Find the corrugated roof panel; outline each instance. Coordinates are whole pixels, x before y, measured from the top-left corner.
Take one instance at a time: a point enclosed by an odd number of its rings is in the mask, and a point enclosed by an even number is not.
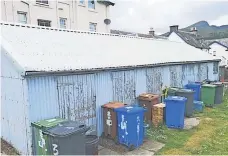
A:
[[[23,67],[25,71],[58,71],[79,70],[99,68],[119,67],[128,66],[133,66],[154,64],[174,62],[196,61],[213,60],[216,58],[202,51],[188,45],[180,43],[162,40],[145,39],[134,37],[120,36],[116,36],[108,34],[104,34],[84,32],[70,31],[67,32],[60,29],[47,30],[40,27],[34,27],[28,26],[24,27],[12,25],[7,25],[1,22],[1,29],[2,45],[5,49],[11,49],[8,51],[17,62]]]

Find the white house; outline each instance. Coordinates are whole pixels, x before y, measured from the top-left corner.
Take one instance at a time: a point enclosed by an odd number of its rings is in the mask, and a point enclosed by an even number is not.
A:
[[[85,31],[110,32],[110,27],[109,29],[110,22],[109,9],[110,5],[115,5],[108,0],[58,0],[18,0],[17,1],[13,0],[9,1],[10,0],[1,0],[1,20],[9,22],[28,24],[51,27],[63,28],[70,29],[75,29]]]
[[[196,28],[194,28],[189,32],[183,31],[178,29],[178,25],[172,25],[174,26],[170,26],[170,31],[160,36],[162,36],[169,37],[167,38],[171,41],[175,41],[188,44],[189,45],[202,50],[206,52],[209,52],[210,47],[208,46],[202,38],[197,32]]]
[[[214,41],[209,44],[210,48],[211,48],[210,53],[211,54],[220,58],[221,59],[220,66],[225,66],[223,65],[227,66],[228,64],[228,45],[225,44],[221,42],[217,41]]]

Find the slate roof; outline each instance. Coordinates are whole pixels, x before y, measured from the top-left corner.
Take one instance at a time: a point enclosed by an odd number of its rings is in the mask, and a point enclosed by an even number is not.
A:
[[[183,64],[197,62],[220,61],[220,59],[193,47],[183,43],[168,41],[170,40],[160,40],[148,38],[143,38],[128,36],[121,36],[108,33],[101,33],[63,29],[30,25],[17,24],[0,22],[1,34],[1,56],[5,56],[21,70],[22,75],[30,72],[80,72],[85,71],[103,70],[147,67],[174,64]]]
[[[149,38],[162,39],[168,39],[165,37],[156,35],[154,36],[150,34],[137,33],[133,32],[123,31],[119,30],[115,30],[111,29],[110,31],[112,34],[125,35],[132,36],[136,36],[145,38]]]
[[[214,43],[220,44],[222,46],[228,48],[228,38],[224,38],[222,39],[208,40],[205,41],[208,45],[209,46]]]
[[[210,49],[210,48],[206,42],[205,44],[205,41],[202,36],[198,35],[198,34],[196,35],[191,32],[187,32],[179,30],[177,31],[173,31],[188,44],[197,48],[204,49]],[[161,35],[161,36],[168,37],[169,37],[172,32],[168,32],[166,33]]]

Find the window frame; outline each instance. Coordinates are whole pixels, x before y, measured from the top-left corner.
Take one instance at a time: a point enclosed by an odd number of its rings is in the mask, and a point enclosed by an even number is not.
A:
[[[79,0],[79,5],[83,5],[84,7],[85,3],[85,0]]]
[[[38,25],[39,26],[51,27],[51,22],[53,21],[41,19],[37,19]],[[50,26],[43,25],[39,25],[40,22],[49,22],[49,24]]]
[[[88,8],[93,10],[97,9],[96,8],[95,2],[97,1],[93,0],[88,0]],[[93,5],[93,6],[92,8],[91,5]],[[92,3],[93,1],[93,4]]]
[[[17,11],[18,21],[19,23],[23,24],[27,24],[27,12],[19,11]],[[25,23],[20,21],[20,17],[18,16],[23,15],[24,15],[25,19]]]
[[[89,31],[92,32],[97,32],[97,23],[89,22]],[[91,25],[95,26],[94,29],[95,27],[95,31],[91,31]]]
[[[219,70],[219,64],[217,62],[213,62],[213,74],[218,74]]]
[[[67,29],[67,18],[59,17],[59,22],[61,30],[62,29]],[[66,27],[61,27],[61,20],[64,20],[65,25],[64,23],[64,26]]]

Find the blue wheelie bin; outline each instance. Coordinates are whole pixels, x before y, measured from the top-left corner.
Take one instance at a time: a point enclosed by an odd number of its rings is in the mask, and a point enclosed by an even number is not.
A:
[[[123,107],[115,109],[116,113],[117,111],[117,115],[118,135],[118,140],[120,144],[126,145],[129,149],[130,150],[132,150],[138,147],[143,144],[144,136],[144,112],[146,111],[144,108],[136,106],[127,106]]]
[[[175,128],[182,129],[184,128],[184,124],[185,108],[185,103],[186,105],[187,98],[183,97],[175,96],[169,96],[165,99],[166,109],[166,124],[168,128]]]
[[[200,97],[201,95],[200,96],[201,90],[201,84],[199,83],[190,83],[186,85],[185,86],[186,89],[190,89],[194,91],[194,100],[196,101],[200,101]]]

